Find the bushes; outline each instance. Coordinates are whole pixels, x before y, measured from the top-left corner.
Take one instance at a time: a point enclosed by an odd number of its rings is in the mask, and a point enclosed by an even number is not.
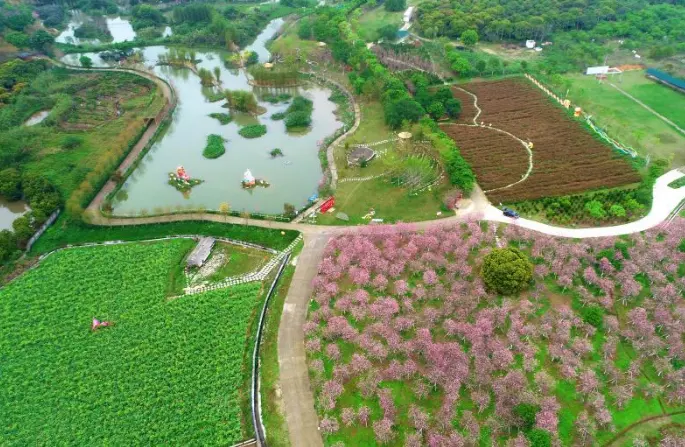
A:
[[[404,121],[412,122],[416,122],[425,115],[425,111],[420,103],[408,97],[397,100],[399,101],[390,101],[385,108],[385,120],[389,127],[393,129],[397,129],[402,126]]]
[[[406,9],[406,0],[386,0],[384,4],[386,10],[394,12],[403,11]]]
[[[285,125],[287,129],[308,127],[311,123],[311,116],[313,109],[313,105],[312,101],[301,96],[296,96],[285,112],[284,119]]]
[[[225,92],[226,99],[230,108],[241,112],[254,113],[258,111],[258,105],[255,96],[251,91],[237,90],[232,91],[227,89]]]
[[[514,416],[518,419],[518,427],[525,432],[530,431],[533,427],[535,423],[536,419],[536,414],[541,408],[537,405],[526,403],[522,403],[514,406],[513,411]]]
[[[207,137],[207,142],[206,146],[203,151],[203,155],[205,158],[214,159],[219,157],[225,153],[224,140],[221,136],[212,134]]]
[[[218,120],[222,125],[226,125],[232,121],[232,117],[230,114],[224,113],[210,113],[209,116]]]
[[[505,248],[501,249],[495,249],[485,256],[481,271],[481,275],[487,287],[492,290],[504,295],[514,295],[527,288],[532,280],[533,266],[524,253],[515,248]]]
[[[448,175],[451,183],[461,189],[466,195],[472,191],[475,184],[475,176],[469,164],[461,155],[454,141],[441,131],[435,122],[429,119],[425,119],[421,121],[423,133],[430,140],[432,144],[438,151],[442,157],[444,168]]]
[[[287,113],[284,121],[287,129],[300,128],[308,127],[311,123],[311,112],[309,113],[302,111],[296,111],[298,112]]]
[[[589,305],[581,308],[580,313],[583,321],[589,324],[598,329],[602,329],[603,325],[603,321],[605,312],[601,307],[594,305]]]
[[[551,198],[547,198],[515,203],[510,205],[521,213],[533,217],[539,215],[554,223],[565,225],[572,223],[590,223],[595,224],[602,221],[613,222],[623,222],[636,219],[642,215],[646,208],[634,198],[639,194],[637,189],[613,189],[611,190],[602,190],[581,194]]]
[[[284,155],[281,149],[280,148],[276,148],[270,151],[270,155],[273,159],[274,158],[278,156],[282,156]]]
[[[282,120],[285,118],[286,114],[283,112],[279,112],[272,114],[271,117],[272,120]]]
[[[22,195],[21,182],[21,176],[18,170],[14,168],[8,168],[0,171],[0,197],[3,197],[10,201],[15,201],[20,199]]]
[[[266,134],[267,130],[265,125],[250,125],[244,127],[239,130],[239,134],[245,138],[257,138],[262,136]]]

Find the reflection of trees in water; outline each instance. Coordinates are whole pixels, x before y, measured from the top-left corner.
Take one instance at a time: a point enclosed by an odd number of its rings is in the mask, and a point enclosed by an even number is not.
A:
[[[123,202],[129,199],[128,191],[123,188],[119,190],[115,196],[116,203],[117,202]]]
[[[259,124],[259,119],[253,115],[246,113],[236,112],[232,114],[233,117],[233,121],[237,124],[242,127],[250,125],[254,125]]]

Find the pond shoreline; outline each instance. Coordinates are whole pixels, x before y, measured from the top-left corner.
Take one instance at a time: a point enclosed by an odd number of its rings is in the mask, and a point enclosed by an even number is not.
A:
[[[123,180],[120,184],[109,179],[86,208],[92,219],[94,214],[109,218],[113,217],[127,219],[134,219],[140,216],[113,215],[104,211],[103,207],[122,187],[130,175],[134,173],[140,162],[147,154],[160,135],[170,123],[177,103],[175,90],[168,82],[155,74],[131,68],[94,68],[88,69],[59,62],[52,61],[58,66],[73,70],[86,71],[90,70],[95,71],[126,72],[138,75],[151,80],[158,85],[163,84],[162,93],[167,99],[167,104],[150,125],[142,134],[115,172],[121,172]],[[292,220],[281,215],[252,212],[249,218],[264,219],[271,219],[283,221]],[[157,216],[161,217],[187,213],[188,210],[155,214],[148,214],[147,218]],[[326,85],[327,81],[311,73],[301,72],[302,75],[318,80],[317,84]],[[326,80],[348,96],[352,96],[348,91],[333,81]],[[351,128],[343,135],[337,136],[335,143],[338,144],[341,139],[353,132],[355,128]],[[356,123],[360,120],[359,113],[355,113]],[[341,128],[333,134],[328,137],[333,138]],[[241,215],[235,211],[230,215]],[[336,109],[336,114],[339,114],[339,105]],[[327,146],[332,148],[334,144]],[[327,167],[331,167],[330,162]],[[333,178],[337,178],[336,174]]]
[[[87,207],[89,211],[96,211],[101,215],[107,218],[126,219],[136,219],[142,217],[138,215],[116,214],[116,212],[107,213],[103,209],[104,204],[111,201],[123,187],[127,179],[133,174],[158,138],[164,131],[173,115],[172,109],[170,115],[161,118],[164,122],[153,137],[146,142],[144,148],[137,153],[135,161],[127,166],[122,173],[122,182],[116,184],[114,188],[107,192],[106,197],[95,200]],[[355,101],[351,101],[355,115],[355,123],[344,134],[339,132],[347,126],[340,127],[325,139],[332,142],[319,148],[327,163],[321,167],[327,180],[337,181],[337,172],[332,154],[332,149],[349,135],[355,131],[359,123],[361,115]],[[309,72],[300,72],[307,82],[339,90],[349,98],[353,98],[351,93],[335,81],[315,75]],[[296,216],[288,217],[282,214],[276,214],[253,212],[248,212],[250,219],[267,220],[272,220],[284,222],[289,222],[295,219],[308,209],[309,205],[297,210]],[[144,217],[159,217],[181,215],[197,211],[220,214],[218,210],[208,209],[199,206],[198,208],[158,213],[145,214]],[[234,217],[243,217],[243,213],[236,211],[232,211],[227,214]],[[337,104],[335,114],[340,115],[340,105]],[[120,166],[116,171],[122,171]]]

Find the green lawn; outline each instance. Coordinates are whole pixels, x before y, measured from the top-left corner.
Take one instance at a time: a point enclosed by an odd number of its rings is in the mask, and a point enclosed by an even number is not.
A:
[[[368,224],[371,219],[361,219],[373,208],[376,213],[374,217],[384,219],[385,223],[402,221],[406,222],[435,219],[437,212],[441,211],[441,202],[443,194],[450,188],[446,180],[436,186],[415,196],[410,195],[408,190],[391,184],[387,176],[365,181],[340,181],[346,178],[361,178],[375,176],[388,172],[396,163],[397,143],[388,143],[372,147],[381,154],[370,162],[367,167],[347,167],[347,151],[352,149],[356,144],[369,144],[397,137],[396,133],[390,130],[385,124],[382,105],[374,101],[361,101],[360,105],[362,116],[361,124],[355,133],[346,139],[344,143],[336,147],[334,154],[339,177],[337,188],[334,195],[336,200],[335,211],[319,216],[317,222],[322,224],[345,225]],[[347,222],[335,218],[336,212],[345,212],[351,220]]]
[[[3,354],[3,371],[0,377],[0,410],[3,420],[0,436],[7,445],[76,444],[92,438],[105,445],[155,444],[204,445],[230,445],[248,436],[251,428],[242,423],[240,397],[246,370],[244,360],[251,321],[257,306],[261,284],[254,283],[168,301],[164,295],[169,270],[182,252],[189,248],[190,241],[175,241],[73,249],[52,254],[36,269],[29,272],[0,291],[0,350]],[[92,318],[113,322],[114,326],[91,331]]]
[[[288,429],[283,411],[283,406],[279,381],[280,377],[278,354],[278,333],[283,309],[288,292],[296,267],[290,262],[285,268],[270,302],[265,321],[260,352],[260,387],[262,402],[262,417],[266,433],[268,446],[289,447],[290,443]],[[293,251],[292,259],[296,258],[303,247],[303,243],[299,242]],[[275,269],[265,283],[270,284],[277,270]]]
[[[378,29],[389,24],[396,25],[400,28],[403,24],[403,18],[404,10],[392,12],[385,9],[383,4],[374,8],[360,9],[353,14],[353,24],[356,24],[355,29],[360,38],[367,42],[376,42],[379,38]],[[407,0],[407,7],[411,6],[415,6],[421,1],[417,0]]]
[[[271,255],[269,253],[251,248],[247,248],[231,244],[218,243],[213,250],[212,257],[223,254],[226,260],[222,266],[209,278],[212,281],[218,281],[225,278],[251,272],[263,265],[267,263]]]
[[[571,83],[568,95],[572,102],[581,106],[601,126],[607,129],[610,135],[622,143],[633,147],[643,155],[650,155],[654,157],[667,158],[672,155],[674,164],[679,165],[685,164],[685,137],[673,128],[605,82],[600,85],[594,77],[577,74],[565,76]],[[682,127],[685,120],[685,96],[647,79],[642,71],[624,73],[621,83],[619,77],[610,78],[615,84]]]
[[[144,225],[116,226],[109,227],[70,222],[67,218],[60,217],[37,242],[32,249],[32,253],[41,254],[68,245],[75,245],[87,243],[120,240],[130,241],[151,239],[179,235],[201,235],[223,237],[256,244],[279,250],[284,249],[298,236],[298,232],[291,230],[279,230],[245,225],[214,222],[197,221],[174,222]]]
[[[394,12],[386,11],[383,5],[382,5],[368,11],[363,11],[357,22],[358,25],[356,29],[357,33],[364,41],[371,42],[377,41],[380,37],[378,29],[390,24],[401,27],[403,23],[403,11]]]
[[[678,92],[674,90],[647,78],[642,71],[625,72],[621,77],[617,78],[615,84],[654,110],[672,121],[681,128],[685,128],[685,94]]]

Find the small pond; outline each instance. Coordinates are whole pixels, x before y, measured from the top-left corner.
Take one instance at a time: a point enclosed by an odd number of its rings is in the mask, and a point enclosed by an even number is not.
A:
[[[212,70],[218,67],[221,73],[222,89],[252,90],[266,112],[259,117],[235,114],[232,123],[222,125],[208,114],[213,113],[225,113],[229,111],[222,106],[226,101],[209,102],[197,76],[187,69],[164,66],[154,66],[155,73],[170,82],[176,90],[179,102],[171,124],[162,137],[158,139],[116,196],[113,203],[115,215],[135,215],[146,209],[149,213],[201,207],[216,210],[221,202],[229,203],[232,210],[269,213],[282,213],[284,203],[290,203],[299,208],[307,204],[308,197],[316,193],[322,174],[317,144],[342,126],[335,113],[337,105],[328,100],[331,93],[330,89],[314,84],[294,88],[268,89],[250,87],[245,71],[225,68],[224,60],[230,53],[197,50],[196,57],[202,61],[196,67]],[[260,99],[266,93],[286,93],[305,96],[313,101],[312,127],[304,131],[292,133],[286,131],[284,122],[270,119],[271,114],[285,111],[289,103],[272,104]],[[184,166],[189,176],[205,181],[185,196],[167,183],[168,175],[180,165]],[[202,156],[208,134],[217,134],[226,139],[226,153],[213,161]],[[264,62],[271,56],[263,45],[279,30],[282,19],[270,23],[251,47]],[[272,186],[265,188],[243,189],[240,182],[246,169],[250,169],[255,177],[267,180]],[[237,132],[242,126],[257,123],[267,126],[267,134],[259,138],[245,139]],[[169,50],[165,46],[142,47],[146,66],[152,65]],[[61,60],[77,66],[80,54],[71,54]],[[279,147],[284,153],[283,157],[271,158],[269,151]],[[107,66],[107,62],[90,53],[95,66]]]
[[[43,110],[45,111],[40,111],[34,114],[28,119],[24,122],[25,127],[26,126],[32,126],[40,123],[46,119],[50,112],[49,110]]]
[[[65,30],[56,37],[55,41],[59,43],[64,43],[77,45],[83,43],[99,43],[99,39],[81,39],[74,36],[75,30],[81,26],[86,21],[90,19],[89,16],[79,11],[71,11],[70,19]],[[105,17],[107,26],[113,38],[112,43],[115,43],[135,40],[136,34],[128,20],[118,17]]]
[[[26,203],[22,201],[16,201],[10,202],[0,196],[0,230],[12,229],[12,222],[19,217],[30,210],[30,209]]]

